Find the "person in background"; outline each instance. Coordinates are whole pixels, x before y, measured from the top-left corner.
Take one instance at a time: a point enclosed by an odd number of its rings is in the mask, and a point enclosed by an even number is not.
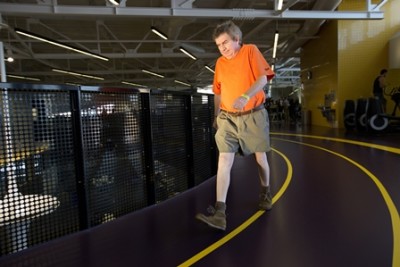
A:
[[[384,96],[385,89],[387,85],[386,79],[387,71],[388,73],[387,69],[383,69],[380,71],[380,75],[375,78],[373,85],[373,93],[374,97],[378,99],[380,104],[381,104],[382,110],[385,114],[386,112],[386,103],[387,101],[385,97]]]
[[[272,198],[270,188],[270,169],[266,153],[270,150],[268,113],[264,106],[266,97],[263,89],[269,80],[273,78],[275,74],[257,47],[252,44],[242,44],[242,33],[239,27],[231,21],[226,21],[215,28],[213,35],[214,40],[221,54],[216,63],[213,86],[215,105],[215,117],[214,126],[217,130],[215,138],[219,152],[218,166],[216,182],[216,202],[209,215],[199,213],[195,217],[215,229],[226,230],[226,200],[231,178],[230,174],[236,152],[246,156],[254,153],[257,164],[260,182],[260,193],[259,208],[263,210],[270,210],[272,206]]]
[[[289,112],[290,106],[290,102],[288,98],[286,96],[283,100],[284,115],[284,119],[285,123],[289,123],[290,121],[290,116]]]

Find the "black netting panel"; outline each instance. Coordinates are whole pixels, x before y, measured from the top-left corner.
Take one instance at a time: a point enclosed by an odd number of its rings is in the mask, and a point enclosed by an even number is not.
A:
[[[81,100],[82,108],[82,121],[84,148],[84,159],[89,208],[89,223],[94,226],[105,222],[143,207],[147,205],[146,182],[143,153],[144,148],[142,127],[146,123],[142,121],[140,93],[116,93],[82,92]]]
[[[194,95],[192,98],[192,120],[193,132],[192,131],[193,138],[193,158],[194,164],[195,186],[215,175],[215,145],[213,140],[214,134],[212,127],[213,113],[214,105],[213,107],[212,97],[208,95]]]
[[[12,90],[2,90],[1,94],[0,183],[0,247],[2,255],[12,253],[43,242],[74,232],[79,229],[78,218],[78,207],[76,191],[76,180],[74,168],[73,141],[69,92],[32,90]]]
[[[188,189],[188,170],[186,141],[188,128],[187,127],[188,123],[185,116],[187,109],[185,101],[188,96],[167,94],[157,94],[151,95],[150,101],[151,109],[152,141],[154,165],[154,185],[156,202],[160,202]]]
[[[215,154],[214,134],[210,124],[213,118],[213,98],[209,96],[166,93],[153,93],[144,95],[136,91],[79,91],[75,88],[47,87],[36,86],[32,89],[21,88],[17,85],[11,89],[0,89],[0,255],[6,255],[83,229],[88,221],[90,227],[142,208],[153,202],[160,202],[188,189],[189,185],[198,184],[214,175],[216,165]],[[82,147],[80,141],[81,135],[83,139]]]
[[[4,92],[2,88],[0,91],[0,199],[3,200],[6,194],[7,190],[7,183],[5,175],[6,165],[6,156],[7,154],[6,149],[5,134],[6,128],[4,124],[5,122],[4,113],[4,109],[5,109],[3,101],[4,97],[3,98]],[[1,209],[0,212],[2,212]]]

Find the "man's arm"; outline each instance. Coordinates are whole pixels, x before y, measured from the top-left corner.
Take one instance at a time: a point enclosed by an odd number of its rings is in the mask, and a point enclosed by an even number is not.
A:
[[[221,95],[214,94],[214,117],[217,117],[220,111],[220,105],[221,99]]]
[[[266,85],[268,81],[266,75],[263,75],[257,78],[257,79],[252,85],[245,93],[245,95],[249,96],[250,98],[255,95],[258,91],[262,90],[265,85]]]
[[[263,88],[267,83],[268,80],[267,79],[266,75],[263,75],[257,78],[257,79],[247,91],[235,100],[233,107],[238,110],[242,110],[250,99],[251,97],[255,95],[258,91],[263,90]]]
[[[385,77],[381,76],[379,79],[380,87],[384,89],[387,85]]]
[[[214,110],[213,127],[216,129],[218,129],[217,120],[217,118],[216,118],[219,114],[220,113],[220,109],[221,95],[214,94]]]

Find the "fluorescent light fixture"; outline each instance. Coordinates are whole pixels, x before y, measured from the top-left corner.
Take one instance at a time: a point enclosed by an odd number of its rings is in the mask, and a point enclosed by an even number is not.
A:
[[[52,71],[65,74],[68,74],[76,76],[88,78],[100,80],[104,80],[104,78],[95,76],[88,75],[80,73],[63,70],[57,69],[52,69]]]
[[[184,42],[180,44],[180,46],[187,50],[197,53],[204,53],[206,52],[204,48],[198,46],[190,43],[184,43]]]
[[[87,51],[77,48],[73,47],[45,37],[32,33],[16,28],[15,27],[15,32],[21,35],[22,35],[41,41],[60,47],[66,49],[83,54],[89,56],[100,59],[106,61],[110,60],[109,59],[100,55]]]
[[[283,0],[279,0],[278,3],[277,10],[282,10],[283,2]]]
[[[14,59],[12,55],[12,51],[11,50],[7,50],[7,51],[6,55],[7,53],[5,60],[10,63],[14,62]]]
[[[271,67],[272,71],[276,70],[275,69],[275,64],[272,64]]]
[[[275,33],[274,41],[273,52],[273,56],[272,56],[275,60],[276,56],[277,48],[279,36],[279,32],[277,30]]]
[[[112,4],[118,6],[120,5],[120,1],[118,0],[107,0]]]
[[[40,81],[40,79],[36,78],[23,76],[13,75],[6,75],[7,77],[19,79],[29,80],[36,81]]]
[[[191,85],[187,83],[177,80],[174,80],[175,83],[178,83],[186,86],[191,87]]]
[[[197,58],[182,47],[180,47],[179,50],[194,60],[197,60]]]
[[[147,87],[147,86],[139,84],[129,82],[125,81],[120,82],[127,85],[130,85],[138,87]]]
[[[205,68],[211,72],[214,73],[216,72],[211,68],[209,66],[205,65]]]
[[[155,76],[162,78],[166,77],[162,75],[154,72],[143,69],[142,72]]]
[[[199,88],[197,89],[197,93],[212,94],[214,94],[212,90],[213,89],[209,89]]]
[[[159,36],[163,39],[168,40],[168,36],[167,35],[163,33],[159,30],[156,28],[152,26],[151,29],[151,31]]]

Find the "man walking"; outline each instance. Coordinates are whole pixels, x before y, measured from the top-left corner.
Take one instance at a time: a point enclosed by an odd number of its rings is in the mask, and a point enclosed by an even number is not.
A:
[[[259,208],[263,210],[270,210],[272,206],[272,198],[270,190],[270,169],[266,153],[270,151],[268,114],[264,107],[265,95],[263,88],[275,74],[257,47],[251,44],[242,44],[242,33],[239,27],[230,20],[217,26],[213,33],[214,40],[222,56],[217,60],[215,71],[213,86],[216,119],[213,126],[217,129],[215,137],[219,153],[216,187],[216,203],[211,215],[197,214],[196,218],[214,228],[222,230],[226,230],[226,202],[227,194],[230,183],[230,174],[236,152],[245,155],[255,154],[261,187]]]

